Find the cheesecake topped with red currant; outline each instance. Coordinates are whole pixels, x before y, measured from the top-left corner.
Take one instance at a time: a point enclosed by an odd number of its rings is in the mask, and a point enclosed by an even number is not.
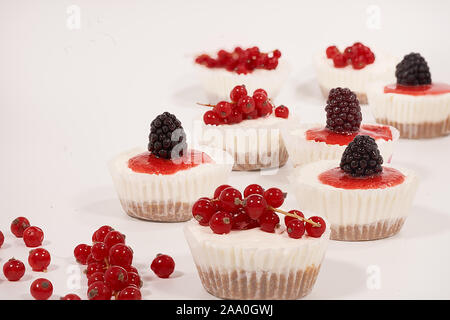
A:
[[[237,47],[230,51],[222,49],[215,54],[202,53],[195,58],[195,62],[200,79],[203,86],[210,101],[214,101],[226,99],[231,89],[237,85],[244,84],[251,92],[261,87],[266,88],[273,98],[277,95],[288,76],[290,71],[290,67],[282,55],[281,51],[277,49],[270,51],[263,52],[259,47],[256,46],[247,48]]]
[[[352,90],[357,96],[360,103],[367,104],[367,89],[370,84],[375,81],[388,81],[392,79],[392,72],[397,62],[396,58],[381,52],[375,52],[369,47],[359,42],[341,49],[334,45],[327,47],[324,51],[317,53],[314,57],[314,65],[320,87],[325,98],[333,87],[346,87]]]
[[[168,112],[164,112],[156,117],[152,122],[149,137],[148,149],[136,148],[121,153],[112,159],[109,164],[110,172],[123,209],[130,216],[153,221],[185,221],[191,218],[190,211],[195,200],[200,196],[207,196],[209,192],[208,186],[226,182],[233,163],[231,157],[220,150],[208,150],[208,152],[188,148],[185,131],[176,116]]]
[[[192,213],[195,219],[185,226],[184,231],[188,243],[202,283],[206,290],[217,297],[228,299],[297,299],[308,294],[312,289],[326,251],[330,230],[325,219],[318,216],[306,218],[300,210],[285,211],[281,209],[286,195],[278,188],[270,188],[266,190],[255,183],[246,187],[243,193],[228,185],[218,186],[212,198],[201,198],[193,206]],[[282,224],[278,214],[285,215]],[[266,287],[270,284],[270,291]]]
[[[342,88],[338,87],[330,90],[325,109],[327,119],[325,125],[315,124],[307,124],[298,126],[287,130],[283,130],[283,137],[286,143],[287,149],[294,167],[318,160],[333,159],[339,159],[347,146],[357,135],[366,135],[370,136],[376,140],[384,157],[389,161],[393,153],[394,147],[399,137],[399,131],[393,127],[377,124],[362,124],[362,114],[358,99],[355,93],[347,88]]]
[[[291,127],[298,119],[286,106],[282,105],[275,107],[266,90],[259,88],[250,92],[245,85],[238,85],[233,88],[229,94],[229,99],[212,104],[201,104],[212,109],[205,112],[202,119],[203,125],[198,137],[200,144],[222,149],[230,153],[235,159],[233,170],[255,170],[280,167],[286,163],[288,156],[285,145],[280,133],[280,129]]]
[[[399,232],[410,210],[418,184],[418,178],[413,171],[395,166],[385,164],[375,139],[366,135],[358,135],[346,148],[340,160],[321,160],[309,163],[296,169],[292,181],[297,201],[306,209],[313,211],[327,218],[331,226],[331,239],[354,241],[381,239],[395,235]]]
[[[410,138],[414,139],[429,138],[446,135],[450,132],[450,84],[439,82],[432,82],[431,75],[427,61],[418,53],[409,53],[403,59],[396,67],[395,75],[398,80],[394,83],[389,83],[375,84],[369,92],[369,99],[371,107],[377,122],[392,125],[399,129],[402,138]]]

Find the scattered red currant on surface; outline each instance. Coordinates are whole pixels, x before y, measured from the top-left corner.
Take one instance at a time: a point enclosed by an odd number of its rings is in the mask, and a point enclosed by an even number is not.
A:
[[[41,245],[43,241],[44,237],[44,233],[43,232],[40,228],[35,226],[31,226],[24,230],[23,235],[23,239],[27,247],[37,247]]]
[[[229,187],[221,192],[219,198],[219,207],[223,210],[227,212],[235,212],[241,205],[240,203],[242,199],[242,195],[241,195],[240,191],[232,187]]]
[[[92,237],[92,241],[95,243],[96,242],[103,242],[105,237],[109,232],[113,230],[113,228],[107,225],[100,227],[99,229],[95,231]]]
[[[29,254],[28,261],[33,271],[44,272],[46,271],[51,261],[51,257],[49,252],[46,249],[42,248],[38,248],[30,251]]]
[[[303,218],[304,218],[304,214],[301,211],[297,210],[291,210],[287,213],[295,214],[300,217]],[[287,225],[290,222],[288,221],[295,220],[300,220],[297,218],[289,216],[285,216],[284,219],[286,227]]]
[[[287,119],[289,116],[289,110],[286,106],[282,105],[281,105],[276,108],[275,109],[275,116],[278,117]]]
[[[12,223],[11,224],[11,228],[10,226],[11,231],[16,237],[21,238],[23,235],[24,230],[31,226],[27,218],[23,217],[19,217],[15,219],[14,219]]]
[[[237,103],[241,97],[242,97],[247,95],[247,91],[245,85],[238,85],[233,88],[230,94],[231,101]]]
[[[264,213],[262,214],[258,220],[260,224],[260,229],[266,232],[273,233],[275,232],[275,229],[279,223],[280,219],[276,213],[270,210],[266,209]]]
[[[112,247],[114,245],[118,243],[125,243],[125,238],[123,234],[118,231],[113,230],[109,232],[108,232],[103,241],[108,249]]]
[[[325,232],[326,228],[326,224],[324,220],[320,217],[316,216],[314,216],[307,219],[319,224],[321,226],[314,226],[313,224],[309,223],[305,223],[305,225],[306,231],[309,236],[318,238]]]
[[[212,216],[210,220],[209,225],[213,232],[217,234],[226,234],[230,232],[232,228],[232,216],[230,213],[223,211],[218,211]]]
[[[244,194],[243,192],[244,197],[248,197],[250,195],[255,194],[264,195],[264,190],[260,185],[256,184],[250,184],[252,185],[248,185],[244,190]]]
[[[133,252],[130,247],[126,246],[125,244],[119,243],[111,247],[109,251],[109,262],[111,265],[115,265],[120,266],[125,268],[126,267],[131,265],[132,264],[133,256]]]
[[[241,112],[246,114],[250,113],[255,110],[255,103],[252,97],[246,96],[244,96],[240,98],[237,104],[237,106],[240,110]]]
[[[119,266],[111,266],[105,271],[104,275],[105,283],[107,283],[110,287],[112,291],[119,291],[121,290],[128,285],[128,276],[127,271],[123,268]]]
[[[81,299],[78,295],[74,294],[68,294],[60,298],[60,300],[81,300]]]
[[[30,292],[33,297],[37,300],[46,300],[50,298],[53,292],[53,288],[52,284],[49,280],[42,278],[41,278],[34,280],[30,287]]]
[[[74,256],[77,262],[84,265],[87,264],[87,259],[91,252],[91,246],[90,246],[86,244],[80,244],[76,246],[74,250]]]
[[[122,289],[118,295],[117,300],[140,300],[142,299],[140,290],[134,286],[129,286],[123,289]]]
[[[109,253],[109,251],[105,243],[101,242],[96,242],[92,245],[91,252],[91,253],[93,260],[98,261],[103,261],[108,257]]]
[[[3,272],[8,281],[17,281],[21,279],[25,272],[25,265],[19,260],[12,258],[11,257],[3,266]]]
[[[199,224],[203,226],[207,226],[209,225],[209,221],[213,214],[217,211],[215,206],[210,199],[201,198],[195,202],[192,208],[192,213],[194,217],[199,223]]]
[[[364,56],[360,55],[358,56],[356,56],[352,61],[352,65],[354,69],[358,70],[364,68],[366,65],[367,64]]]
[[[267,100],[261,104],[260,108],[257,109],[258,115],[260,117],[264,117],[271,114],[273,111],[273,107],[272,103],[268,100]]]
[[[268,205],[274,208],[278,208],[284,203],[285,195],[279,188],[269,188],[271,189],[267,189],[264,193],[264,197],[267,202]]]
[[[99,281],[104,282],[104,272],[102,271],[96,271],[88,276],[88,286],[95,282]]]
[[[112,291],[111,291],[110,287],[103,282],[99,281],[90,284],[87,291],[87,296],[89,300],[110,300],[112,295]]]
[[[345,55],[340,54],[336,54],[333,58],[333,63],[336,68],[342,68],[347,66],[347,59],[343,56]]]
[[[0,230],[0,247],[3,245],[4,241],[4,236],[2,232]]]
[[[340,53],[340,52],[336,46],[329,46],[326,50],[326,52],[327,58],[331,58],[332,60],[336,54]]]
[[[289,236],[290,237],[296,239],[298,239],[302,237],[305,232],[305,226],[304,222],[298,219],[293,219],[295,220],[290,220],[287,225],[287,229],[286,229]]]
[[[273,51],[273,56],[277,58],[280,58],[281,56],[281,51],[277,49]]]
[[[214,199],[218,199],[222,191],[226,189],[232,187],[229,185],[222,185],[218,187],[217,187],[214,193]]]
[[[128,284],[129,286],[132,285],[136,286],[137,288],[141,288],[143,284],[141,279],[138,273],[132,272],[128,272]]]
[[[168,278],[173,272],[175,268],[175,263],[173,259],[169,256],[164,254],[158,254],[151,264],[151,270],[160,278]]]
[[[243,205],[245,211],[251,219],[259,219],[259,218],[265,211],[267,207],[267,203],[264,197],[258,194],[251,194],[244,200]]]

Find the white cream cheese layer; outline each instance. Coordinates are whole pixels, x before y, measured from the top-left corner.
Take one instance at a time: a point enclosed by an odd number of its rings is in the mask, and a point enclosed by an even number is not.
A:
[[[306,131],[310,129],[323,127],[323,124],[305,124],[289,130],[283,128],[282,133],[285,144],[294,167],[306,164],[314,161],[323,160],[340,159],[347,146],[348,145],[333,145],[322,142],[318,142],[306,139]],[[375,139],[385,163],[389,163],[400,135],[396,128],[390,127],[393,139],[388,141],[381,138]]]
[[[216,102],[220,100],[229,100],[229,96],[231,91],[235,86],[244,84],[246,87],[249,94],[252,94],[254,90],[261,88],[265,90],[270,98],[275,98],[288,78],[291,69],[289,63],[283,58],[281,58],[276,69],[273,70],[257,69],[248,74],[238,74],[222,68],[209,68],[200,65],[196,65],[196,69],[203,87],[212,102]]]
[[[403,94],[388,93],[384,93],[384,85],[377,84],[371,87],[368,93],[368,101],[373,114],[376,119],[385,119],[399,123],[416,124],[427,122],[439,122],[444,121],[450,117],[450,93],[431,95],[416,96]]]
[[[330,235],[330,229],[328,225],[325,233],[319,238],[313,238],[305,235],[300,239],[291,239],[285,230],[281,233],[268,233],[257,228],[249,230],[231,231],[231,233],[222,235],[214,234],[210,228],[201,226],[194,219],[184,226],[184,233],[191,250],[195,264],[203,269],[213,268],[228,271],[234,270],[251,271],[261,271],[287,274],[291,271],[303,270],[312,265],[319,266],[324,257]]]
[[[395,186],[382,189],[351,189],[353,190],[337,188],[324,184],[319,180],[318,176],[322,173],[328,170],[339,166],[339,162],[335,160],[323,160],[311,163],[295,169],[294,173],[290,178],[295,194],[298,203],[306,210],[310,210],[326,217],[331,224],[335,226],[360,225],[370,224],[377,221],[402,217],[406,217],[409,213],[416,191],[418,184],[418,179],[415,173],[409,170],[388,165],[383,165],[386,167],[392,167],[398,170],[405,175],[405,180],[400,184]]]
[[[350,65],[343,68],[338,68],[334,67],[333,60],[326,57],[325,50],[313,56],[313,62],[316,72],[319,84],[328,90],[337,87],[346,87],[357,93],[366,93],[369,84],[374,81],[383,81],[388,83],[395,80],[395,67],[399,60],[398,58],[382,53],[375,53],[375,62],[366,66],[362,69],[356,70]]]
[[[226,183],[233,164],[233,160],[231,156],[222,150],[213,150],[207,153],[216,163],[203,163],[187,170],[182,170],[170,175],[150,174],[133,172],[128,166],[128,160],[133,157],[147,151],[142,148],[136,148],[119,154],[109,162],[109,167],[115,187],[120,199],[141,203],[146,202],[174,202],[191,203],[204,196],[211,196],[217,186]]]

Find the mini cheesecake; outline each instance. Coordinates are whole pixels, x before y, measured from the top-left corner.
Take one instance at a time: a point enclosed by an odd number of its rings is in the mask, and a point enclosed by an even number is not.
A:
[[[123,152],[113,158],[109,163],[109,169],[121,204],[125,212],[130,216],[151,221],[172,222],[186,221],[192,218],[191,209],[194,202],[200,197],[209,195],[216,185],[224,184],[227,180],[233,164],[231,156],[220,150],[189,150],[185,144],[181,150],[174,153],[178,156],[168,156],[179,144],[170,144],[170,137],[167,145],[164,140],[160,145],[154,142],[159,141],[159,137],[153,137],[164,131],[164,136],[168,137],[177,129],[182,129],[181,125],[174,115],[165,113],[156,118],[152,123],[152,130],[148,149],[138,148]],[[162,126],[167,126],[164,130]]]
[[[291,69],[289,63],[282,57],[280,52],[276,50],[270,53],[263,53],[259,51],[258,47],[243,49],[236,47],[233,51],[229,52],[222,50],[219,51],[215,59],[205,54],[201,55],[196,58],[196,71],[202,85],[210,102],[220,101],[228,98],[230,92],[235,86],[244,84],[250,92],[260,88],[264,88],[271,94],[270,98],[275,98],[288,78]]]
[[[368,135],[375,139],[378,145],[383,158],[390,162],[395,146],[399,138],[399,133],[397,129],[391,126],[376,124],[360,124],[362,117],[357,97],[349,89],[335,88],[330,91],[330,95],[326,105],[327,117],[327,125],[325,126],[318,124],[304,124],[299,126],[287,128],[282,130],[283,137],[293,166],[295,167],[319,160],[323,160],[340,159],[348,144],[358,135]],[[344,125],[348,125],[348,131],[343,128]],[[352,108],[348,106],[352,104]]]
[[[446,135],[450,133],[450,85],[443,83],[436,83],[432,82],[427,63],[419,54],[412,53],[404,57],[406,58],[396,67],[397,83],[383,84],[374,84],[369,92],[369,103],[375,118],[377,122],[393,126],[397,128],[400,132],[400,137],[411,139],[431,138]]]
[[[310,163],[297,169],[291,179],[294,188],[297,201],[307,210],[311,210],[326,217],[331,225],[331,239],[338,240],[353,241],[374,240],[389,237],[398,233],[402,227],[409,213],[418,185],[418,179],[414,171],[390,165],[382,165],[383,161],[374,139],[367,136],[357,136],[353,142],[349,144],[342,157],[341,162],[334,160],[322,160]]]
[[[356,42],[353,46],[347,47],[342,53],[334,46],[329,47],[321,52],[316,54],[313,59],[314,66],[319,84],[324,97],[328,97],[328,93],[332,88],[339,87],[346,87],[354,91],[357,96],[360,103],[367,104],[367,90],[369,85],[375,81],[389,81],[393,80],[393,71],[398,59],[385,53],[379,52],[374,53],[366,46]]]
[[[222,235],[213,233],[210,228],[204,227],[192,220],[184,228],[185,237],[188,243],[203,286],[208,292],[217,297],[225,299],[244,299],[248,300],[263,299],[279,300],[298,299],[310,293],[314,285],[327,249],[330,232],[329,226],[320,238],[312,237],[305,235],[300,239],[294,239],[289,237],[285,229],[281,227],[274,233],[265,232],[255,228],[248,230],[233,230],[229,233]]]

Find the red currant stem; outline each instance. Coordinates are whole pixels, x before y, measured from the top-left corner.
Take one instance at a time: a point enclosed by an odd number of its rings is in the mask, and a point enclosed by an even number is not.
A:
[[[318,223],[308,219],[304,218],[301,217],[296,214],[289,213],[277,208],[274,208],[270,206],[268,206],[268,209],[276,212],[284,214],[284,215],[299,219],[303,221],[311,224],[316,227],[320,227],[321,225]]]
[[[215,105],[209,104],[205,104],[199,103],[197,102],[198,105],[209,107],[215,107]]]
[[[109,268],[110,266],[108,259],[108,258],[105,257],[104,259],[106,266],[106,268]]]

